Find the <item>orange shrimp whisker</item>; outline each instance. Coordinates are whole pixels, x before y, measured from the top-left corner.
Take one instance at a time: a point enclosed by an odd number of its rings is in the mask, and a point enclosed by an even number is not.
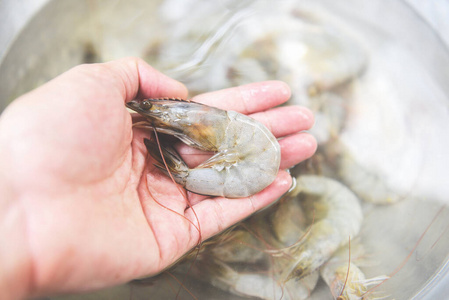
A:
[[[337,297],[337,299],[342,298],[344,290],[345,290],[347,282],[348,282],[349,274],[350,270],[351,258],[351,240],[349,235],[348,246],[348,250],[349,255],[348,260],[348,267],[344,284],[340,293],[339,297]]]
[[[180,287],[182,287],[193,299],[198,300],[198,298],[185,286],[183,281],[181,281],[175,276],[168,271],[165,272],[165,273],[175,280],[179,285],[180,283]],[[179,290],[176,295],[177,298],[179,294]]]
[[[388,276],[388,278],[386,278],[363,294],[362,297],[366,296],[370,294],[376,289],[387,281],[398,273],[405,265],[409,260],[424,237],[435,222],[440,214],[443,212],[446,207],[442,206],[433,218],[419,238],[415,244],[412,249],[399,266],[394,269]]]

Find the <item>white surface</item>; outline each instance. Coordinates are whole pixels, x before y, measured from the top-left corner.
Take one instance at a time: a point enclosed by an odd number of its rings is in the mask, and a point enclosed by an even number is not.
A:
[[[405,2],[412,6],[419,15],[437,32],[448,47],[449,47],[449,0],[405,0]]]
[[[7,48],[7,45],[11,43],[14,37],[23,27],[32,15],[49,0],[0,0],[0,20],[2,20],[0,28],[0,58]]]

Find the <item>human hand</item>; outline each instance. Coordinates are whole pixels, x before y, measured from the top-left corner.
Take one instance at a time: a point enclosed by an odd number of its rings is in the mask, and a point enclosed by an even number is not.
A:
[[[170,179],[154,167],[143,143],[143,138],[151,136],[150,132],[132,127],[132,118],[123,103],[136,98],[187,97],[187,90],[182,84],[161,74],[139,59],[129,58],[107,63],[78,66],[15,101],[5,110],[0,119],[0,237],[11,242],[0,244],[0,290],[9,292],[5,299],[93,289],[124,282],[135,278],[160,272],[197,244],[199,233],[192,224],[198,223],[204,240],[274,201],[289,189],[292,180],[287,172],[281,170],[273,184],[254,196],[238,199],[190,197],[191,208]],[[265,124],[280,140],[282,161],[281,169],[287,168],[311,156],[316,148],[316,142],[310,135],[301,131],[309,129],[313,123],[313,117],[307,109],[298,107],[271,108],[286,101],[291,93],[284,83],[273,81],[248,85],[200,95],[191,100],[222,108],[248,114]],[[203,157],[189,147],[181,146],[178,152],[192,163]]]

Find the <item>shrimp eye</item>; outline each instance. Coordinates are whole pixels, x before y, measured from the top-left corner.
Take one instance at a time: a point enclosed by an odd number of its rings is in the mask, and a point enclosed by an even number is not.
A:
[[[151,109],[152,105],[149,101],[145,100],[141,102],[139,106],[140,106],[140,108],[144,110],[148,110]]]

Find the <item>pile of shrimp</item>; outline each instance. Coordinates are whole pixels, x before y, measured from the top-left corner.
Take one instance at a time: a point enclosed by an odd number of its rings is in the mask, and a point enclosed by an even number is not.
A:
[[[296,186],[272,207],[261,212],[238,224],[219,235],[205,242],[192,268],[189,260],[172,270],[172,274],[180,274],[189,270],[189,275],[223,290],[242,297],[253,297],[257,299],[308,299],[316,287],[320,277],[326,282],[333,297],[337,299],[375,299],[384,295],[371,289],[386,280],[389,276],[380,276],[368,279],[357,264],[365,254],[362,245],[357,243],[356,238],[362,225],[363,215],[360,202],[357,196],[341,183],[328,177],[313,175],[301,175],[296,178]]]
[[[293,1],[284,1],[276,11],[268,11],[266,17],[251,18],[243,13],[232,18],[224,25],[235,29],[236,18],[245,18],[245,26],[240,26],[228,40],[230,47],[220,53],[220,39],[209,41],[210,49],[202,49],[203,56],[193,63],[203,63],[213,58],[210,77],[200,73],[189,77],[188,85],[197,93],[257,81],[275,79],[283,80],[291,86],[293,95],[290,103],[307,106],[315,112],[316,124],[311,131],[318,140],[319,148],[314,157],[290,170],[296,184],[277,203],[203,243],[200,250],[193,255],[189,254],[176,266],[170,269],[171,275],[184,274],[239,297],[261,299],[308,299],[325,284],[328,291],[325,297],[336,299],[382,299],[390,296],[382,290],[382,285],[391,276],[380,273],[368,279],[364,271],[371,266],[366,259],[372,255],[362,243],[364,219],[372,206],[394,204],[406,198],[403,191],[396,189],[378,173],[356,159],[341,137],[345,128],[353,91],[369,68],[368,53],[355,38],[334,26],[327,26],[315,15],[306,10],[299,10]],[[140,125],[177,137],[188,145],[204,150],[217,152],[212,158],[194,169],[189,169],[173,149],[165,145],[160,149],[146,140],[148,152],[158,161],[157,166],[188,190],[200,194],[231,197],[242,197],[254,194],[272,182],[279,166],[280,156],[277,141],[266,129],[245,116],[172,99],[150,99],[143,102],[130,102],[127,106],[148,118]],[[187,106],[189,111],[211,112],[194,120],[200,130],[198,134],[185,133],[184,111]],[[190,43],[197,27],[184,39],[168,44],[161,43],[158,47],[169,53],[184,43]],[[216,139],[213,143],[202,140],[201,130],[215,122],[221,125],[212,132]],[[194,66],[173,61],[172,65],[181,65],[174,72],[186,73]],[[245,141],[237,136],[253,136],[259,142]],[[254,179],[251,174],[266,174]],[[263,147],[256,148],[251,145],[263,143]],[[248,166],[235,162],[243,160]],[[237,150],[230,145],[240,145]]]

